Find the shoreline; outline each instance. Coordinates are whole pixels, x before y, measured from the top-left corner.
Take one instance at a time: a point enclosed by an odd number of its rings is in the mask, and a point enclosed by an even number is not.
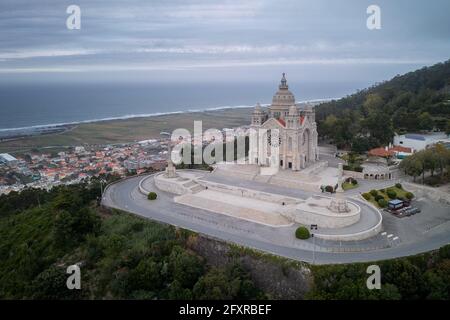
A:
[[[237,105],[235,106],[224,106],[201,109],[192,109],[175,111],[165,112],[157,112],[145,114],[128,114],[120,116],[114,116],[102,118],[88,119],[84,120],[63,122],[46,124],[42,124],[19,127],[7,128],[0,128],[0,138],[12,138],[19,135],[28,136],[43,134],[47,132],[54,133],[50,131],[57,131],[62,128],[68,128],[82,124],[95,123],[122,120],[127,120],[141,118],[146,118],[171,115],[183,114],[200,113],[204,112],[251,108],[255,106],[249,105]],[[340,98],[323,98],[319,99],[314,99],[295,102],[298,104],[309,103],[316,105],[320,103],[335,100]],[[270,105],[270,103],[261,104],[262,107],[266,107]]]
[[[185,128],[192,131],[194,121],[202,121],[203,129],[215,128],[236,127],[248,124],[250,120],[252,107],[235,107],[233,108],[224,108],[191,112],[181,112],[161,114],[154,114],[150,116],[131,117],[98,121],[91,121],[83,123],[57,126],[25,132],[16,131],[8,136],[0,136],[0,153],[6,153],[19,154],[33,150],[50,149],[65,149],[69,147],[84,145],[99,145],[128,143],[150,139],[159,138],[161,131],[171,131],[177,128]]]
[[[59,126],[43,127],[29,131],[9,131],[9,136],[0,135],[0,153],[11,153],[17,155],[34,150],[47,150],[51,149],[58,150],[76,146],[100,145],[129,143],[151,139],[160,138],[160,132],[164,131],[169,132],[182,127],[192,132],[194,121],[202,121],[202,130],[213,128],[232,128],[250,124],[253,106],[235,106],[231,107],[210,108],[196,111],[182,111],[162,113],[154,113],[149,115],[118,117],[110,118],[100,121],[91,120],[75,124],[63,124]],[[316,105],[325,99],[321,99],[311,103]],[[301,104],[306,102],[297,102]]]

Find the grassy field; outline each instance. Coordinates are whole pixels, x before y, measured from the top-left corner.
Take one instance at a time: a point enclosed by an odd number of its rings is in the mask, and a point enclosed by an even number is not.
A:
[[[397,198],[402,198],[406,199],[406,193],[409,191],[402,189],[404,188],[398,188],[395,186],[394,186],[384,189],[377,190],[379,195],[383,196],[386,201],[388,202],[393,199],[391,199],[388,197],[387,192],[382,192],[382,190],[386,190],[388,189],[392,190],[396,192]],[[380,207],[376,200],[375,202],[374,196],[371,195],[369,200],[368,201],[370,202],[378,208],[380,208]]]
[[[53,149],[58,150],[72,146],[83,145],[124,143],[149,139],[154,138],[159,138],[160,131],[171,131],[177,128],[185,128],[192,132],[194,121],[203,121],[203,130],[210,128],[221,129],[225,127],[235,127],[251,123],[251,108],[239,108],[237,109],[226,109],[222,110],[155,116],[151,117],[97,122],[93,123],[81,124],[73,129],[63,133],[36,136],[10,141],[0,142],[0,153],[6,152],[15,154],[29,151],[32,149]]]

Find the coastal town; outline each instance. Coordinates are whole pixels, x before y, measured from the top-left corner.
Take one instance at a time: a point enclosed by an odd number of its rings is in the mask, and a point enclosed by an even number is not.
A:
[[[55,186],[63,184],[72,184],[80,182],[91,177],[112,174],[121,177],[149,172],[162,170],[167,164],[167,146],[169,139],[166,137],[158,139],[150,139],[141,141],[119,144],[73,146],[58,152],[41,152],[37,150],[13,155],[6,153],[0,153],[0,194],[7,194],[13,191],[18,192],[25,188],[40,188],[48,190]],[[240,134],[244,128],[233,129],[225,128],[221,130],[223,135],[229,138]],[[205,143],[212,140],[213,136],[204,134],[201,141]],[[198,140],[195,135],[191,140],[194,145]]]
[[[12,191],[19,191],[25,188],[37,188],[50,189],[56,185],[77,183],[90,177],[105,174],[114,174],[123,177],[129,174],[138,174],[152,170],[158,170],[165,166],[167,157],[165,147],[168,141],[158,140],[149,140],[128,144],[97,146],[77,146],[55,153],[26,153],[17,158],[9,154],[0,154],[0,194],[6,194]]]

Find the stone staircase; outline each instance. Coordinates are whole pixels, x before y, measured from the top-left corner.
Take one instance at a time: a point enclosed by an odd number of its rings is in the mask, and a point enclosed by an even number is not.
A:
[[[190,189],[194,194],[201,191],[206,189],[205,187],[199,184],[196,184],[196,185],[190,188]]]

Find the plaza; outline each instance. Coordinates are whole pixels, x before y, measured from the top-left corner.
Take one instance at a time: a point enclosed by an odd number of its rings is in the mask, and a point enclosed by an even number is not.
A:
[[[250,128],[264,132],[257,144],[251,143],[247,157],[238,162],[218,162],[213,165],[213,170],[177,170],[172,162],[171,142],[168,146],[168,165],[165,171],[145,176],[130,177],[108,186],[103,194],[102,204],[107,207],[126,211],[158,221],[194,231],[206,236],[302,261],[317,263],[337,263],[380,260],[419,253],[437,248],[450,242],[450,209],[448,203],[437,201],[440,196],[412,185],[414,193],[421,196],[414,199],[415,205],[423,210],[421,214],[399,219],[384,211],[380,210],[360,195],[373,189],[387,188],[402,180],[397,177],[388,179],[360,179],[357,187],[346,191],[341,187],[346,178],[353,177],[349,171],[344,171],[342,161],[336,158],[334,152],[318,146],[314,108],[297,105],[283,73],[281,82],[267,111],[257,104],[252,115]],[[311,238],[302,240],[295,238],[295,231],[300,225],[308,228],[312,234]],[[156,200],[148,200],[147,195],[152,191],[158,195]]]
[[[274,221],[257,221],[253,215],[250,220],[239,216],[232,212],[225,214],[216,209],[202,205],[194,206],[175,201],[177,194],[160,190],[155,184],[155,174],[131,177],[109,185],[103,195],[102,204],[107,207],[125,211],[157,221],[194,231],[209,237],[301,261],[316,263],[339,263],[380,260],[415,254],[435,249],[450,242],[450,227],[449,206],[423,196],[415,200],[416,205],[423,210],[421,214],[399,219],[385,212],[379,211],[359,197],[359,192],[366,192],[374,186],[367,182],[358,192],[351,190],[344,193],[350,201],[360,206],[362,212],[372,212],[374,220],[378,211],[382,217],[381,228],[378,233],[366,239],[342,241],[330,239],[327,235],[354,233],[357,228],[365,228],[377,222],[371,219],[360,219],[356,224],[341,228],[319,228],[313,231],[316,236],[307,240],[295,239],[295,229],[301,224],[295,223],[286,224],[281,219],[278,226],[271,225]],[[284,197],[306,199],[318,193],[308,191],[265,184],[260,182],[234,178],[202,172],[204,180],[225,184],[231,179],[237,186],[280,195]],[[156,191],[159,197],[151,202],[144,193],[149,190]],[[376,181],[377,187],[385,187],[393,181]],[[186,170],[193,177],[199,175],[198,171]],[[263,208],[262,213],[266,212],[270,208]],[[234,206],[240,203],[229,203]]]

